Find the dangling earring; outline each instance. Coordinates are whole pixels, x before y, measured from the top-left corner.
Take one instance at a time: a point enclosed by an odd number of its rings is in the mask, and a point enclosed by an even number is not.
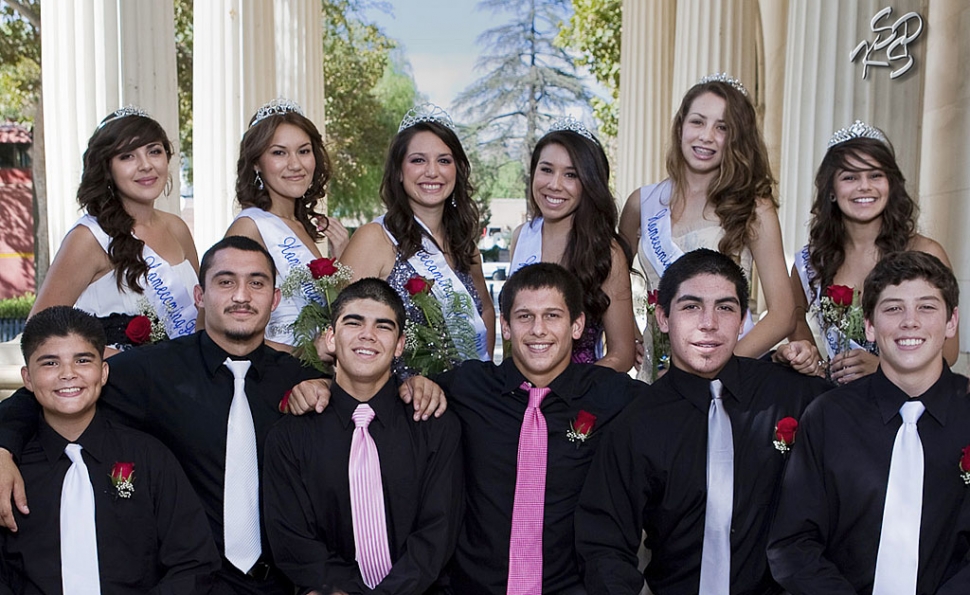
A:
[[[107,192],[109,199],[114,199],[115,197],[114,189],[112,185],[110,179],[107,183]]]
[[[830,202],[835,203],[837,202],[837,199],[833,192],[831,195],[830,193],[830,199],[829,197]]]
[[[255,175],[254,186],[256,186],[258,190],[264,190],[264,185],[263,181],[261,177],[261,172],[258,170],[256,170]]]
[[[451,199],[451,205],[453,208],[457,208],[457,203],[455,198],[453,194],[452,196]]]
[[[169,196],[171,192],[173,189],[173,180],[171,176],[171,174],[169,174],[166,185],[165,186],[163,191],[166,196]]]

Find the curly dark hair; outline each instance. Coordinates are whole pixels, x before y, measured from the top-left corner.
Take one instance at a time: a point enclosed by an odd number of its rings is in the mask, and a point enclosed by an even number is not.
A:
[[[632,250],[623,238],[617,233],[618,213],[616,202],[609,188],[610,168],[605,152],[598,143],[570,130],[559,130],[547,133],[539,140],[532,154],[530,166],[530,181],[527,187],[527,206],[530,221],[541,214],[532,191],[532,183],[543,148],[552,145],[560,145],[568,153],[582,188],[582,195],[573,214],[573,222],[561,264],[579,279],[583,288],[584,310],[588,318],[588,324],[599,323],[610,304],[610,299],[601,287],[610,275],[612,264],[612,245],[614,241],[622,248],[628,269],[632,262]]]
[[[766,145],[759,130],[755,110],[750,100],[731,85],[718,81],[695,84],[685,95],[673,121],[671,132],[671,140],[666,159],[667,172],[678,192],[684,190],[686,163],[681,147],[684,122],[695,99],[706,93],[712,93],[725,101],[726,105],[724,117],[727,128],[724,145],[724,152],[718,174],[708,190],[708,200],[714,207],[724,233],[717,250],[736,259],[752,238],[752,229],[757,219],[757,199],[768,198],[777,209],[778,203],[773,194],[774,179],[771,172]]]
[[[332,175],[332,166],[321,135],[311,120],[296,112],[286,113],[268,116],[253,127],[254,114],[240,144],[239,157],[237,164],[236,198],[241,208],[254,207],[268,211],[272,203],[267,188],[257,188],[255,169],[257,162],[270,145],[278,127],[285,123],[295,126],[305,132],[309,137],[315,161],[315,167],[310,185],[303,197],[294,200],[294,215],[311,238],[319,242],[324,236],[323,232],[329,224],[329,219],[325,215],[315,212],[315,207],[326,194],[326,186]],[[319,230],[313,219],[322,220],[322,226]]]
[[[813,290],[830,285],[839,269],[844,264],[846,231],[842,213],[837,203],[833,199],[837,172],[845,170],[856,172],[871,169],[884,171],[889,184],[889,196],[886,206],[881,215],[880,231],[875,241],[880,257],[890,253],[905,251],[916,235],[916,221],[918,217],[918,207],[905,189],[905,179],[897,163],[892,146],[879,140],[868,138],[854,138],[835,145],[828,149],[818,169],[815,180],[816,195],[811,210],[809,237],[810,264],[815,276],[809,280]],[[850,165],[850,160],[864,166]]]
[[[118,290],[122,290],[125,284],[131,291],[143,293],[142,281],[149,268],[143,256],[144,242],[133,235],[134,219],[125,209],[120,197],[116,194],[111,173],[111,162],[114,157],[152,143],[161,143],[170,160],[174,152],[173,147],[161,125],[150,117],[138,115],[116,116],[112,114],[105,118],[89,140],[87,148],[83,156],[83,169],[77,193],[77,201],[86,212],[97,219],[99,225],[111,239],[108,249],[108,257],[114,269]]]
[[[448,244],[446,251],[450,253],[458,271],[468,273],[475,262],[480,215],[478,207],[472,199],[474,188],[470,181],[470,165],[466,154],[455,132],[449,128],[436,122],[420,122],[397,133],[389,145],[380,191],[382,201],[387,209],[384,224],[398,242],[398,250],[403,258],[411,258],[422,246],[422,237],[428,235],[416,221],[402,181],[403,166],[411,140],[420,132],[430,132],[436,135],[450,150],[455,161],[457,175],[452,195],[446,200],[442,220]],[[450,206],[453,200],[457,206]]]

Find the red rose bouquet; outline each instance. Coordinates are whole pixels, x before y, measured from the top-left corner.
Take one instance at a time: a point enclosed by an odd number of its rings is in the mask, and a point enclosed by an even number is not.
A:
[[[637,377],[648,383],[653,383],[658,379],[662,371],[670,367],[670,347],[668,335],[660,330],[655,318],[655,314],[659,301],[658,290],[654,289],[646,294],[645,302],[646,322],[643,339],[644,351],[643,363]]]
[[[304,365],[313,367],[323,372],[331,372],[330,366],[322,361],[317,350],[314,342],[332,322],[332,313],[329,306],[342,288],[349,284],[352,274],[352,269],[330,258],[318,258],[303,266],[294,267],[287,275],[280,288],[283,296],[287,298],[302,297],[306,302],[292,325],[296,349],[294,353]]]
[[[825,334],[834,329],[839,332],[839,339],[837,347],[837,354],[849,350],[851,340],[861,344],[865,343],[864,318],[860,302],[860,292],[856,291],[850,287],[839,285],[831,285],[825,289],[817,307],[817,314]]]
[[[418,276],[413,276],[404,284],[411,301],[424,315],[424,324],[407,320],[405,328],[405,347],[404,360],[407,367],[425,376],[432,376],[448,370],[475,354],[475,330],[469,322],[472,305],[466,293],[456,293],[448,308],[448,317],[444,313],[443,305],[431,291],[434,281]]]

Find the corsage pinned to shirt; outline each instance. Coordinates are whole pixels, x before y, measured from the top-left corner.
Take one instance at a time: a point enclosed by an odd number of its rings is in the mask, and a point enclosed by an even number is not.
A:
[[[130,498],[134,492],[134,462],[116,462],[113,467],[110,475],[111,481],[115,488],[118,497],[126,499]]]
[[[794,418],[789,416],[778,421],[775,427],[775,439],[773,442],[775,448],[783,454],[787,454],[790,450],[794,442],[798,426],[798,421]]]
[[[592,432],[596,420],[596,416],[584,410],[580,410],[577,415],[576,419],[570,423],[570,429],[566,434],[569,441],[577,443],[577,448],[589,438]]]
[[[970,444],[962,449],[962,455],[959,462],[960,476],[966,485],[970,485]]]

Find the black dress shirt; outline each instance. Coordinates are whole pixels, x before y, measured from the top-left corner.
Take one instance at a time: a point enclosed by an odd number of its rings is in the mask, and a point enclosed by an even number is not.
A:
[[[153,437],[117,424],[98,413],[77,441],[94,489],[96,527],[101,590],[107,594],[139,594],[150,593],[179,595],[208,592],[212,574],[222,565],[201,505],[173,454]],[[63,450],[70,442],[41,420],[36,434],[27,444],[22,454],[20,467],[30,499],[31,513],[26,516],[14,511],[20,532],[2,531],[3,556],[10,567],[15,591],[25,593],[61,594],[62,590],[60,547],[60,513],[62,484],[71,462]],[[119,497],[110,476],[116,462],[134,462],[133,492],[129,498]]]
[[[218,550],[224,552],[223,507],[227,425],[233,393],[233,375],[223,362],[230,356],[202,331],[192,335],[120,353],[109,360],[109,377],[98,404],[105,412],[120,416],[121,421],[155,436],[175,454],[203,504]],[[253,362],[246,376],[246,392],[255,428],[260,469],[265,438],[271,426],[282,417],[278,405],[285,392],[303,380],[320,376],[314,369],[302,367],[291,355],[261,345],[244,358]],[[18,456],[22,444],[32,431],[39,408],[29,391],[22,390],[0,404],[0,446]],[[270,586],[264,589],[228,568],[223,576],[245,591],[251,582],[254,593],[278,591]],[[263,558],[268,562],[268,545],[263,531]]]
[[[591,593],[639,593],[645,580],[656,595],[698,593],[707,496],[707,447],[708,416],[711,400],[710,381],[673,367],[651,387],[649,395],[626,410],[601,447],[582,494],[576,518],[578,550],[585,564],[587,590]],[[734,477],[731,534],[731,594],[777,593],[781,591],[771,579],[765,557],[768,530],[787,456],[773,446],[775,424],[786,416],[798,418],[811,399],[829,387],[823,380],[807,377],[777,364],[733,357],[718,376],[724,385],[723,402],[731,421],[734,444]],[[643,530],[647,533],[645,544],[653,554],[642,576],[637,568],[637,553]]]
[[[465,463],[467,509],[449,574],[454,592],[461,595],[504,593],[507,587],[511,528],[520,430],[528,403],[528,391],[519,388],[526,380],[510,358],[498,366],[488,362],[468,361],[438,379],[461,423]],[[550,594],[581,588],[582,583],[575,548],[573,520],[575,509],[588,469],[605,429],[623,408],[646,390],[646,385],[607,368],[586,364],[570,364],[568,368],[550,384],[551,391],[540,405],[549,430],[543,529],[543,593]],[[597,417],[592,433],[585,442],[571,442],[566,436],[581,409]]]
[[[436,580],[453,551],[461,518],[463,501],[459,422],[453,413],[419,422],[413,421],[413,408],[399,400],[396,380],[391,380],[367,402],[376,413],[368,428],[379,452],[390,555],[393,565],[387,577],[371,591],[364,583],[357,565],[348,476],[349,457],[355,425],[351,416],[360,402],[333,383],[330,405],[323,413],[285,418],[274,427],[267,440],[263,489],[267,533],[280,569],[299,587],[306,589],[336,590],[352,595],[362,593],[399,594],[424,592]]]
[[[806,410],[791,461],[785,475],[780,506],[772,529],[768,553],[772,571],[778,582],[792,593],[869,594],[872,590],[894,439],[902,422],[898,411],[909,398],[878,369],[876,373],[825,394]],[[920,398],[926,407],[917,424],[924,455],[924,472],[917,594],[970,594],[970,488],[960,477],[959,463],[962,449],[970,444],[970,399],[966,377],[951,372],[946,366],[939,380]]]

